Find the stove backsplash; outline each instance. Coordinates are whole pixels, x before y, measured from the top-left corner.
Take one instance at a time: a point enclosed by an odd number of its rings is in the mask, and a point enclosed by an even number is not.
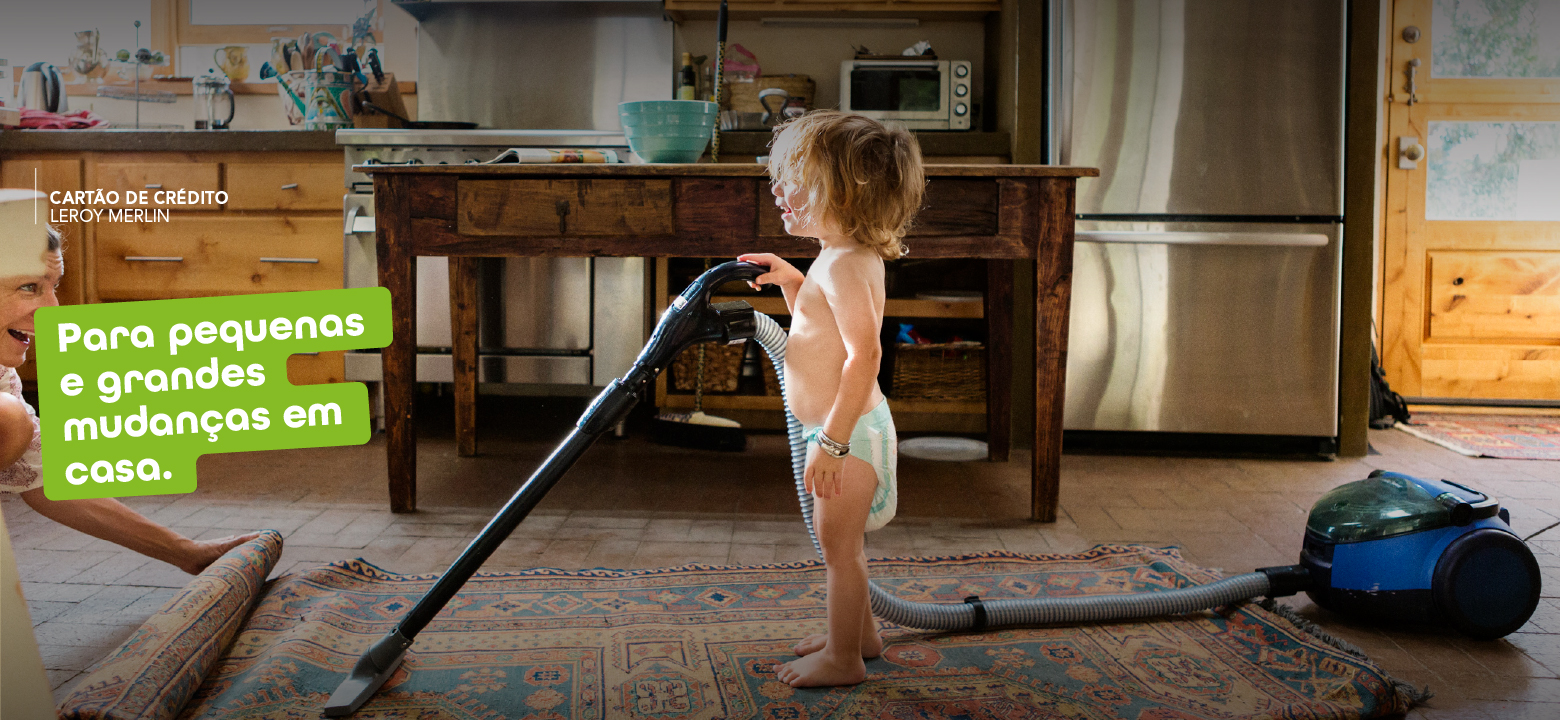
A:
[[[460,3],[460,12],[436,12],[420,22],[418,48],[419,120],[477,122],[481,128],[621,130],[616,106],[621,102],[672,98],[673,23],[663,17],[660,3]]]

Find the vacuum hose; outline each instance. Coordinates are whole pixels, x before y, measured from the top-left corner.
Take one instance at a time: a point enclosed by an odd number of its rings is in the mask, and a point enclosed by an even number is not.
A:
[[[1193,612],[1266,595],[1292,594],[1303,587],[1306,581],[1302,570],[1297,576],[1296,567],[1266,568],[1203,585],[1166,591],[1085,597],[985,600],[973,596],[961,604],[921,603],[901,599],[870,583],[870,605],[874,615],[906,627],[937,631],[980,630],[988,627],[1089,622],[1120,620]],[[813,524],[813,498],[805,487],[806,443],[801,425],[786,405],[785,412],[794,479],[804,521],[817,552],[824,556]],[[787,335],[783,329],[769,316],[755,312],[755,340],[763,347],[777,371],[782,397],[785,393],[784,361]]]

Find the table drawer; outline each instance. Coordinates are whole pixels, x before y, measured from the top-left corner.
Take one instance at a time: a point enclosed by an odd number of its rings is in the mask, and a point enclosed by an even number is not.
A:
[[[147,191],[147,198],[153,205],[172,206],[171,203],[155,203],[156,190],[173,191],[216,191],[220,189],[218,163],[182,162],[178,163],[96,163],[97,187],[105,191],[114,190],[122,194],[131,191]],[[174,207],[188,209],[217,209],[221,207],[214,202],[204,204],[179,205]]]
[[[99,297],[110,300],[151,299],[342,288],[343,250],[340,219],[334,216],[313,218],[259,217],[186,217],[167,224],[135,224],[103,223],[98,226],[96,240],[96,273]]]
[[[462,234],[546,237],[669,235],[674,229],[671,179],[649,179],[597,180],[549,179],[523,180],[461,180],[458,187],[459,230]]]
[[[343,166],[339,163],[231,163],[227,165],[226,187],[228,194],[227,208],[233,210],[341,210],[344,192]]]
[[[999,207],[1000,191],[998,183],[990,180],[977,180],[957,178],[936,178],[927,185],[922,207],[913,222],[907,237],[914,238],[929,238],[943,236],[992,236],[999,233]],[[780,209],[773,204],[773,196],[765,188],[761,188],[755,232],[760,237],[786,237]]]

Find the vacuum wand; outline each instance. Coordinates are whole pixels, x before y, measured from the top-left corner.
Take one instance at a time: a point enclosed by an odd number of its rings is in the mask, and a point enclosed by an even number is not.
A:
[[[612,428],[636,406],[651,382],[679,353],[696,342],[717,341],[732,343],[753,337],[755,313],[747,302],[709,303],[711,295],[727,282],[752,280],[768,270],[765,266],[731,261],[703,273],[671,305],[658,323],[649,342],[628,372],[601,392],[585,411],[574,428],[398,624],[359,658],[352,671],[331,695],[323,712],[328,717],[350,716],[380,688],[400,664],[419,632],[434,618],[600,435]]]

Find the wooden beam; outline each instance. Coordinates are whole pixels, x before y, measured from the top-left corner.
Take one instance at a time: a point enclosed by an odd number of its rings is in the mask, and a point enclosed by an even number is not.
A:
[[[1373,309],[1372,297],[1376,279],[1375,260],[1381,224],[1378,190],[1382,159],[1384,74],[1389,43],[1386,39],[1390,26],[1386,3],[1355,2],[1350,4],[1348,63],[1346,79],[1344,174],[1344,222],[1341,252],[1342,256],[1338,400],[1338,456],[1363,458],[1368,452],[1370,373]]]

